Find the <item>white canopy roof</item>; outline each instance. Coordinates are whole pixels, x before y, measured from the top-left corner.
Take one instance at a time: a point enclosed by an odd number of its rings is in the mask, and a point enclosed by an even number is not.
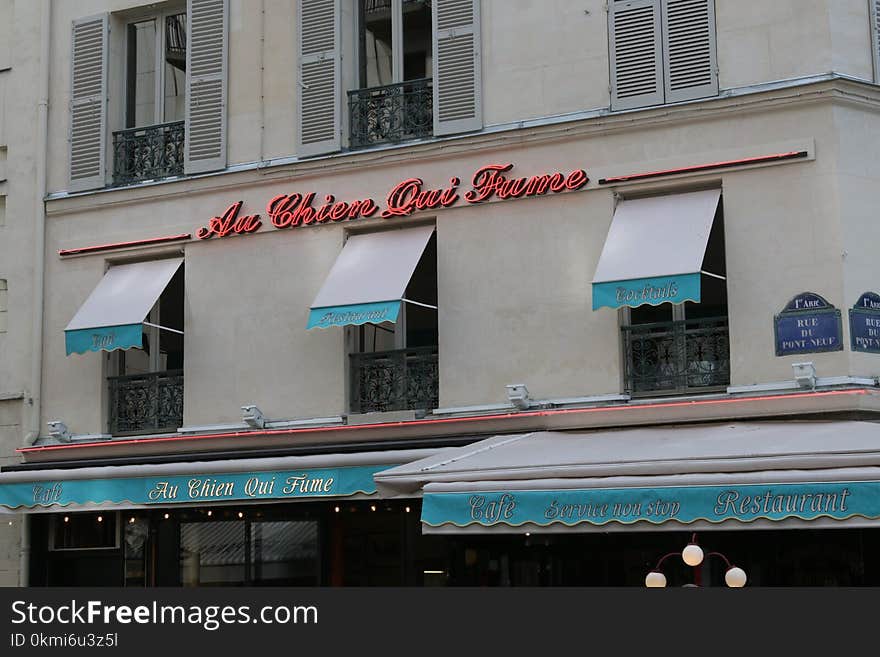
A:
[[[114,266],[109,269],[66,327],[65,331],[142,323],[182,263],[182,257]]]
[[[617,206],[592,282],[597,283],[651,278],[700,272],[721,191],[713,189],[701,191],[621,201]]]
[[[349,237],[312,304],[312,308],[337,307],[403,299],[409,282],[434,230],[433,225],[353,235]]]

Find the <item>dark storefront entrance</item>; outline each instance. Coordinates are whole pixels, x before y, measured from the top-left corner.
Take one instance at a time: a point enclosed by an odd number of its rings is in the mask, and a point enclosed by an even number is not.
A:
[[[663,554],[680,551],[690,538],[689,531],[472,535],[421,534],[419,501],[342,500],[338,501],[241,506],[33,515],[31,585],[74,586],[555,586],[643,586],[645,577]],[[698,539],[705,549],[720,551],[748,572],[748,586],[880,586],[880,529],[793,529],[702,532]],[[662,567],[670,587],[693,583],[694,571],[673,557]],[[724,566],[720,561],[707,560],[700,574],[702,586],[724,586]]]

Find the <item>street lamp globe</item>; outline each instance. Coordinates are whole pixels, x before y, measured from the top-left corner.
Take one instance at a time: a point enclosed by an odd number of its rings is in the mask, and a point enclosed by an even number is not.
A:
[[[742,569],[734,566],[728,569],[725,575],[725,581],[728,587],[737,588],[744,587],[747,580],[746,572]]]
[[[650,571],[645,578],[645,586],[649,588],[659,588],[666,587],[667,583],[666,577],[662,572],[656,571]]]
[[[691,542],[682,550],[682,558],[686,565],[694,567],[699,565],[703,562],[704,554],[702,548],[695,543]]]

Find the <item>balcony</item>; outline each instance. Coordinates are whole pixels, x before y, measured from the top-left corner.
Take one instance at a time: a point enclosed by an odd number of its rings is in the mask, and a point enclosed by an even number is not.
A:
[[[433,114],[432,81],[430,77],[390,85],[360,89],[348,92],[350,148],[355,149],[386,143],[394,143],[431,136],[433,131]]]
[[[113,185],[118,186],[182,175],[184,171],[184,157],[185,121],[175,122],[113,132],[114,169],[113,174]]]
[[[143,374],[108,377],[109,391],[109,432],[114,435],[149,433],[158,433],[177,430],[182,425],[183,415],[183,370],[171,370]]]
[[[625,391],[634,394],[679,394],[696,390],[702,392],[714,389],[724,390],[729,383],[730,377],[728,324],[727,317],[719,317],[628,326],[621,327],[624,350],[624,365]]]
[[[438,407],[438,347],[421,347],[416,348],[357,354],[350,354],[351,413],[361,413],[404,410],[428,410]]]

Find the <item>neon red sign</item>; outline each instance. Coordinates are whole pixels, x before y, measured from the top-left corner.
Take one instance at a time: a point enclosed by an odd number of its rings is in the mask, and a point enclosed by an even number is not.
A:
[[[513,163],[488,165],[476,170],[471,179],[471,188],[460,196],[458,189],[461,182],[457,177],[450,178],[447,186],[437,189],[425,189],[423,179],[409,178],[400,182],[389,191],[381,214],[382,218],[405,217],[419,211],[451,207],[463,199],[465,203],[474,204],[497,199],[525,198],[580,189],[590,181],[585,169],[577,169],[565,174],[559,172],[512,179],[506,175],[513,167]],[[267,203],[266,213],[274,227],[279,229],[352,220],[371,217],[379,210],[378,204],[369,198],[347,202],[338,200],[328,193],[315,207],[316,192],[280,194]],[[243,203],[239,201],[229,206],[221,216],[210,218],[208,225],[197,229],[196,238],[203,239],[255,232],[263,225],[259,215],[239,215]]]

